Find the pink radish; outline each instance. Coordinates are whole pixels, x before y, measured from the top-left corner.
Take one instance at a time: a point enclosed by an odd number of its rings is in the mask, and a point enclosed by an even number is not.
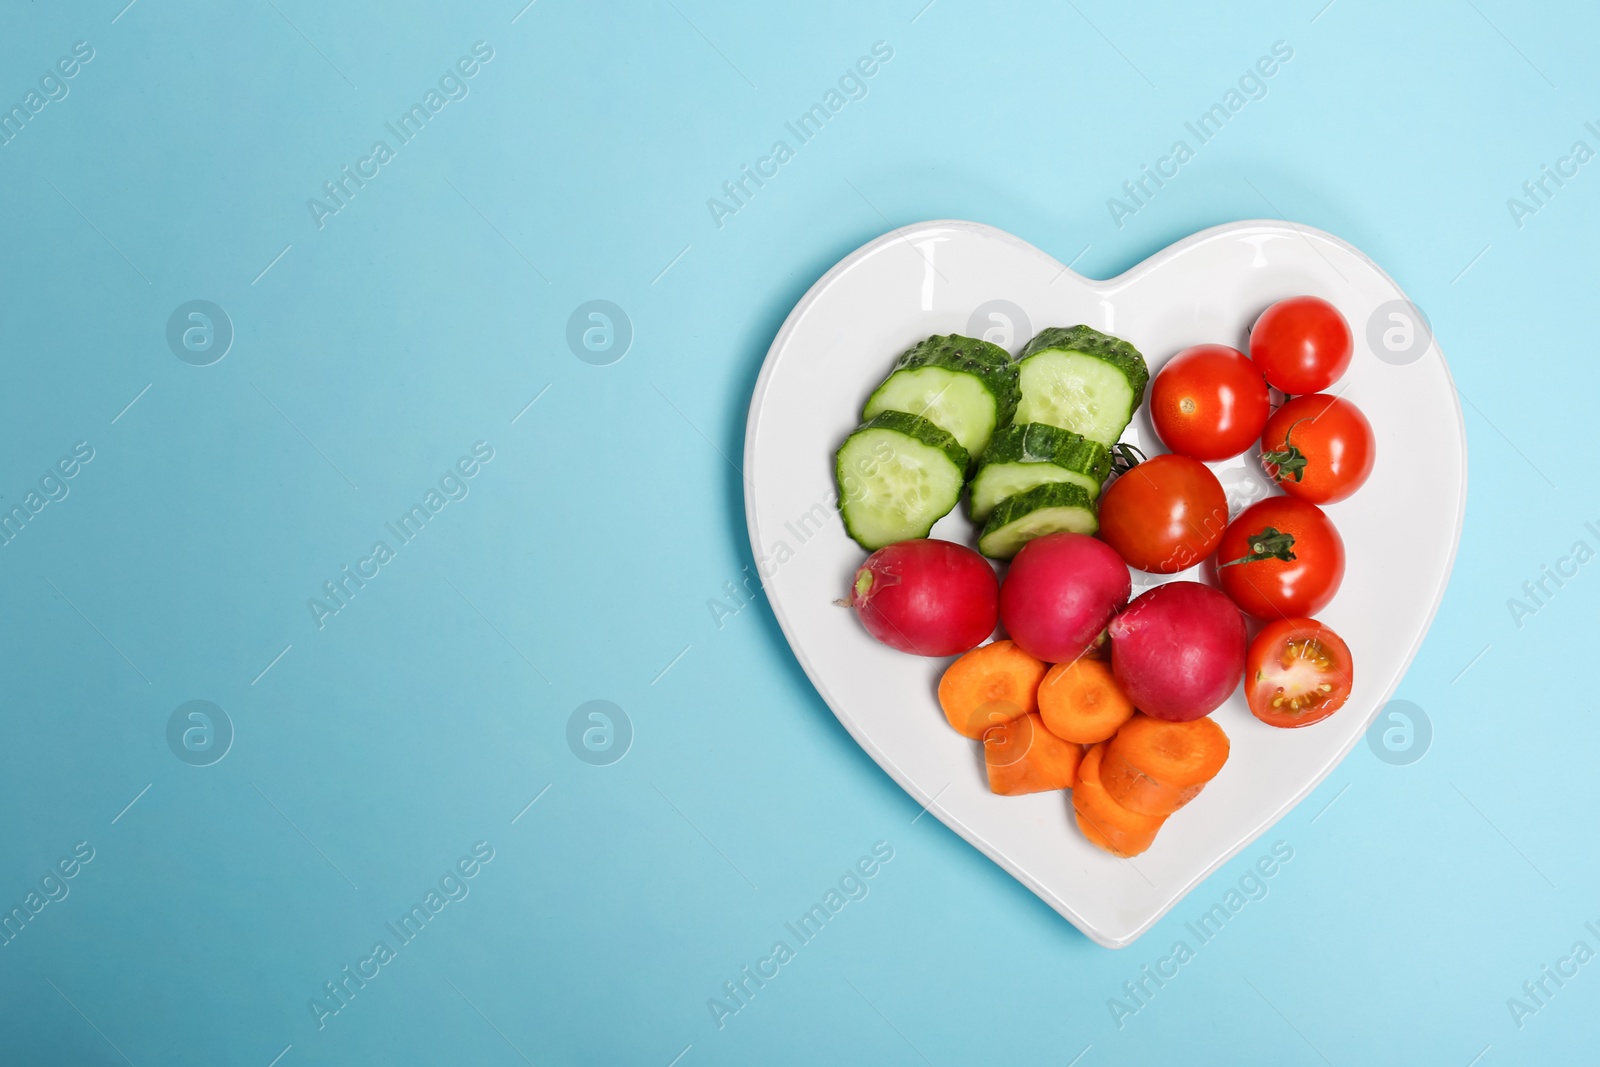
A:
[[[1180,581],[1160,585],[1137,598],[1109,626],[1114,677],[1137,708],[1155,718],[1179,722],[1202,718],[1220,706],[1241,682],[1247,647],[1245,618],[1229,598],[1216,589],[1197,583]]]
[[[1115,550],[1095,538],[1078,533],[1056,532],[1039,537],[1026,544],[1013,560],[1000,592],[1000,617],[1011,640],[1037,659],[1055,663],[1077,659],[1099,639],[1108,622],[1127,602],[1132,589],[1129,570]]]
[[[886,645],[911,654],[936,657],[957,655],[978,646],[994,632],[997,618],[998,582],[991,565],[975,550],[950,542],[932,538],[898,542],[873,552],[855,574],[849,602],[870,634]]]

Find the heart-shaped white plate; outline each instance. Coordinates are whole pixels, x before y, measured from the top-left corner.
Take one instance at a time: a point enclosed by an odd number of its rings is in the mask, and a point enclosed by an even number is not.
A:
[[[1322,780],[1359,739],[1416,654],[1446,587],[1464,515],[1466,476],[1465,426],[1448,368],[1426,325],[1396,284],[1358,250],[1330,235],[1297,225],[1257,220],[1212,228],[1171,246],[1113,280],[1088,280],[1013,235],[970,221],[933,221],[896,230],[850,254],[813,286],[788,317],[770,349],[751,400],[745,450],[747,526],[769,600],[799,662],[844,727],[907,792],[1093,939],[1108,948],[1130,944],[1214,870],[1275,823]],[[1327,509],[1345,540],[1348,559],[1344,586],[1320,618],[1347,639],[1355,665],[1354,693],[1346,707],[1325,722],[1299,730],[1272,729],[1252,718],[1239,691],[1214,714],[1233,741],[1230,762],[1199,798],[1171,818],[1149,851],[1130,861],[1094,849],[1076,830],[1064,792],[1005,798],[988,792],[980,746],[949,729],[935,699],[936,682],[946,662],[905,655],[874,642],[847,610],[836,605],[865,553],[847,537],[834,509],[833,452],[858,421],[863,402],[903,349],[931,334],[982,332],[1014,352],[1039,328],[1085,323],[1133,342],[1155,371],[1183,347],[1209,341],[1246,348],[1247,326],[1273,301],[1294,294],[1319,294],[1343,310],[1357,339],[1353,365],[1334,389],[1366,412],[1376,432],[1378,458],[1371,479],[1354,497]],[[1215,466],[1237,509],[1269,491],[1246,457]],[[932,535],[972,545],[974,532],[959,508],[935,526]],[[1162,451],[1145,410],[1123,436],[1151,454]],[[1157,580],[1135,571],[1135,594]]]

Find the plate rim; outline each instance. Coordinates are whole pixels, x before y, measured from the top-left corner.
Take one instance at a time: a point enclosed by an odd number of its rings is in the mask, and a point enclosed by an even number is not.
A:
[[[1450,391],[1458,436],[1461,484],[1446,562],[1423,624],[1408,647],[1399,673],[1374,704],[1361,731],[1354,734],[1323,771],[1292,796],[1255,831],[1249,833],[1180,887],[1172,899],[1124,936],[1103,931],[954,814],[943,809],[865,734],[849,716],[841,714],[795,637],[781,605],[768,596],[765,601],[778,622],[789,649],[824,704],[866,754],[912,799],[1023,885],[1095,943],[1116,950],[1136,942],[1209,877],[1284,819],[1342,764],[1402,682],[1433,625],[1452,578],[1463,530],[1470,485],[1468,443],[1460,395],[1436,332],[1430,336]],[[1341,248],[1369,267],[1415,308],[1406,291],[1369,256],[1342,238],[1317,228],[1277,219],[1240,220],[1207,227],[1160,249],[1109,279],[1094,279],[1077,273],[1047,252],[1008,231],[984,223],[957,219],[932,219],[893,228],[845,255],[807,289],[785,318],[766,353],[749,400],[742,454],[743,470],[752,471],[757,432],[773,373],[798,324],[841,275],[885,245],[925,230],[954,229],[1011,244],[1059,266],[1090,290],[1106,291],[1121,288],[1195,245],[1244,230],[1275,230],[1287,237],[1315,236]],[[762,553],[753,479],[746,479],[744,494],[747,535],[757,559]]]

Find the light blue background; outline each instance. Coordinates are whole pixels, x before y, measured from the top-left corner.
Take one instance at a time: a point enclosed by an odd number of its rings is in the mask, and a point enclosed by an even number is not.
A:
[[[1600,120],[1592,8],[1473,0],[1190,4],[722,3],[322,5],[299,1],[97,0],[86,5],[7,4],[0,42],[0,99],[8,107],[80,39],[96,56],[0,155],[0,503],[9,509],[78,440],[96,456],[0,555],[4,737],[0,744],[0,905],[9,910],[79,840],[96,856],[0,956],[0,1060],[18,1064],[640,1063],[1152,1063],[1536,1063],[1591,1049],[1600,963],[1590,963],[1519,1030],[1505,1002],[1600,920],[1600,870],[1591,847],[1600,733],[1587,683],[1599,581],[1591,564],[1519,628],[1505,603],[1600,519],[1592,452],[1599,163],[1590,163],[1519,229],[1505,202]],[[1011,230],[1092,275],[1110,276],[1200,227],[1280,214],[1339,234],[1372,255],[1428,311],[1466,401],[1472,496],[1454,579],[1428,641],[1397,694],[1425,708],[1435,734],[1424,760],[1396,768],[1359,747],[1310,799],[1129,950],[1101,950],[919,808],[860,752],[807,683],[762,601],[716,626],[706,603],[751,565],[737,471],[748,395],[766,348],[793,301],[839,257],[896,224],[960,216]],[[481,439],[496,458],[320,632],[304,604]],[[705,1005],[878,840],[895,859],[722,1031]],[[319,231],[305,204],[480,39],[495,53],[455,101]],[[1118,229],[1105,203],[1280,39],[1295,56],[1150,204]],[[479,840],[496,858],[321,1031],[306,1003]],[[817,138],[719,229],[705,203],[880,40],[894,56]],[[1107,1005],[1278,839],[1295,858],[1120,1030]],[[163,336],[170,312],[197,297],[225,307],[238,334],[226,359],[201,369],[175,359]],[[225,760],[191,768],[166,747],[167,716],[191,698],[219,703],[238,733]],[[636,337],[620,363],[593,367],[567,349],[568,314],[597,297],[625,307]],[[567,716],[591,698],[624,707],[636,736],[620,763],[590,767],[566,747]]]

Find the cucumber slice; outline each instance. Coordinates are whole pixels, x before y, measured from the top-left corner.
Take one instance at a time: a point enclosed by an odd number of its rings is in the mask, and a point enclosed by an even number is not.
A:
[[[1048,533],[1064,531],[1092,534],[1098,530],[1098,520],[1093,500],[1082,486],[1065,483],[1052,483],[1038,486],[1001,501],[993,510],[978,540],[978,548],[984,555],[994,559],[1009,560],[1030,540]]]
[[[866,421],[846,439],[835,457],[841,516],[848,534],[869,552],[902,540],[926,537],[934,523],[954,508],[963,490],[969,456],[953,435],[919,415],[887,410]]]
[[[1111,454],[1105,446],[1069,431],[1038,423],[1012,425],[996,433],[984,455],[969,490],[968,511],[975,523],[982,524],[1000,501],[1039,485],[1050,483],[1068,483],[1081,486],[1094,501],[1111,470]]]
[[[1143,356],[1129,343],[1083,325],[1066,328],[1048,328],[1033,338],[1018,357],[1020,398],[1014,417],[1018,423],[1038,422],[1069,430],[1108,446],[1115,444],[1142,400],[1149,375]]]
[[[984,450],[995,428],[1009,423],[1018,399],[1017,370],[1006,351],[988,342],[957,335],[931,336],[900,355],[890,375],[868,399],[862,414],[864,421],[890,409],[921,416],[951,433],[973,458]]]

